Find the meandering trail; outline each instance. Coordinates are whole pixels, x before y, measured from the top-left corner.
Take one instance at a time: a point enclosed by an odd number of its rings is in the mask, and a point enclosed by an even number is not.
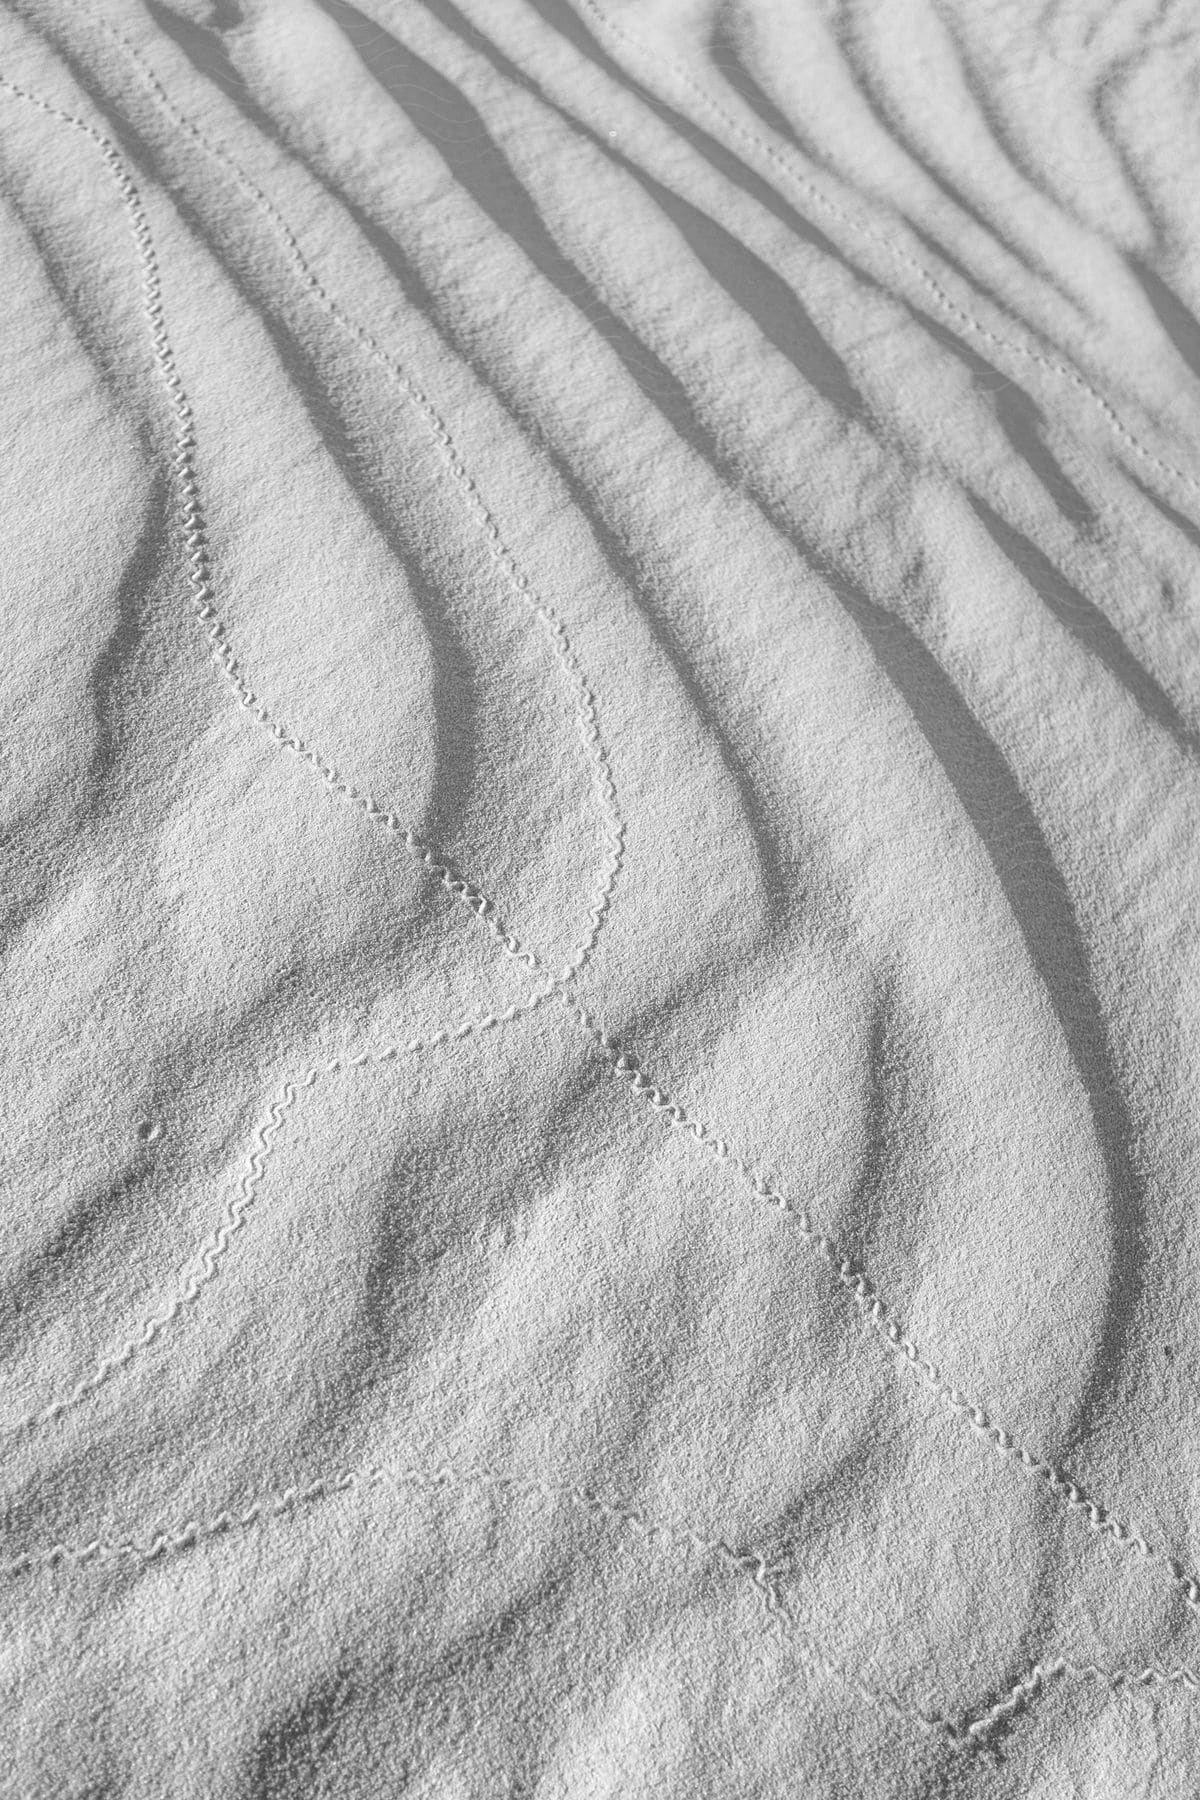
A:
[[[605,1481],[555,1448],[531,1476],[476,1423],[478,1454],[430,1465],[379,1455],[278,1484],[275,1424],[225,1420],[239,1456],[264,1432],[263,1478],[241,1502],[17,1532],[4,1573],[152,1569],[179,1552],[247,1544],[258,1527],[385,1491],[509,1518],[532,1505],[615,1530],[635,1586],[658,1557],[693,1570],[671,1681],[695,1658],[719,1684],[698,1623],[706,1569],[749,1577],[764,1629],[738,1647],[850,1695],[860,1754],[883,1733],[989,1764],[1023,1752],[1022,1719],[1056,1720],[1054,1692],[1191,1696],[1200,1684],[1182,1641],[1200,1607],[1189,1542],[1187,1455],[1168,1451],[1183,1392],[1153,1366],[1192,1254],[1176,1201],[1194,1153],[1180,1120],[1191,943],[1183,845],[1194,825],[1197,643],[1181,593],[1193,559],[1148,481],[1185,505],[1189,474],[1169,368],[1191,343],[1189,314],[1127,238],[1071,218],[1096,267],[1129,268],[1091,344],[1054,298],[1052,233],[1035,258],[1004,243],[1011,172],[943,261],[984,291],[989,229],[1010,260],[983,317],[912,246],[927,195],[898,148],[886,175],[913,218],[866,191],[851,200],[835,130],[815,173],[807,118],[768,90],[769,8],[713,8],[708,39],[665,3],[636,28],[596,5],[523,0],[495,27],[443,0],[375,18],[337,0],[313,0],[294,39],[249,20],[160,20],[175,78],[112,18],[22,5],[16,53],[83,88],[78,111],[5,72],[0,93],[99,155],[135,244],[146,335],[169,419],[176,522],[193,619],[246,721],[424,869],[447,898],[446,944],[477,932],[530,983],[522,998],[306,1064],[268,1101],[241,1169],[176,1283],[81,1375],[54,1374],[6,1427],[26,1520],[31,1469],[63,1470],[146,1393],[136,1374],[154,1345],[156,1405],[207,1345],[204,1300],[234,1250],[252,1263],[281,1143],[316,1086],[390,1066],[400,1093],[417,1060],[486,1035],[560,1001],[587,1052],[667,1132],[631,1160],[615,1124],[583,1147],[557,1119],[624,1275],[599,1307],[567,1180],[557,1240],[534,1205],[527,1241],[564,1254],[538,1327],[498,1326],[493,1413],[515,1431],[521,1391],[584,1392],[579,1430],[611,1408]],[[233,194],[315,322],[420,427],[501,594],[543,635],[545,679],[570,695],[599,868],[562,863],[553,880],[587,924],[561,966],[512,927],[483,874],[503,843],[503,820],[464,869],[287,720],[247,664],[220,605],[206,488],[214,462],[184,375],[220,333],[168,317],[154,220],[164,130],[200,159],[188,178],[216,217]],[[340,207],[361,239],[427,291],[437,354],[460,355],[472,406],[461,427],[380,313],[377,263],[338,276],[322,237]],[[890,1161],[850,1188],[855,1109],[823,1098],[819,1070],[855,1041],[851,969],[866,964],[901,996],[867,1084],[884,1116],[863,1128]],[[670,1312],[704,1256],[749,1268],[736,1218],[675,1202],[694,1165],[775,1215],[783,1244],[769,1318],[745,1301],[754,1276],[710,1275],[724,1301]],[[835,1015],[812,1049],[729,1006],[730,933],[767,1020],[780,967],[837,967]],[[465,447],[502,428],[544,474],[533,556],[571,576],[555,605],[511,546],[503,473],[470,467]],[[881,102],[871,30],[811,21],[811,46],[907,148],[924,130],[903,81]],[[578,646],[623,630],[612,578],[637,593],[653,622],[660,715],[646,705],[638,666],[586,673]],[[963,144],[985,116],[974,27],[914,7],[922,56],[973,72],[958,96]],[[780,962],[754,948],[752,886],[769,873],[806,891],[805,931]],[[888,1625],[882,1590],[849,1600],[846,1569],[867,1568],[880,1507],[906,1609]],[[661,1266],[645,1290],[632,1225],[605,1183],[637,1185],[647,1171]],[[1146,322],[1138,284],[1170,341],[1131,357],[1121,398],[1110,398],[1112,336]],[[220,74],[203,122],[174,99],[180,53]],[[984,1593],[996,1602],[961,1701],[956,1631]],[[568,794],[550,705],[529,713],[549,792]],[[943,1556],[962,1599],[953,1619],[913,1602]],[[489,1301],[443,1316],[441,1357],[465,1355]],[[711,1495],[686,1466],[689,1416],[731,1522],[711,1528]],[[530,1657],[557,1656],[553,1609],[534,1580]],[[819,1416],[841,1459],[809,1469],[798,1448]],[[939,1411],[998,1455],[972,1461],[938,1430]],[[594,334],[564,385],[563,329],[582,318]],[[514,1768],[534,1752],[508,1721],[490,1751]],[[361,164],[332,98],[358,111],[374,161]],[[1061,1622],[1084,1593],[1099,1635],[1064,1638]],[[993,400],[970,342],[1007,370],[1012,392]],[[726,857],[708,816],[757,844]],[[658,1603],[627,1599],[649,1647]],[[300,1394],[326,1383],[318,1333]],[[567,1682],[554,1730],[583,1729]],[[1008,304],[1017,261],[1029,286],[1025,319]],[[690,1362],[702,1376],[711,1418],[692,1414]],[[1135,482],[1100,448],[1098,426],[1140,472]],[[547,1523],[529,1541],[552,1559],[566,1541]],[[492,1610],[521,1560],[498,1559]],[[847,1560],[828,1554],[830,1493]],[[625,1680],[622,1651],[605,1647],[598,1666]],[[705,1156],[671,1161],[677,1132]],[[489,1146],[468,1151],[486,1189]],[[1071,414],[1047,423],[1056,383]],[[1165,81],[1153,31],[1142,54]],[[63,1768],[91,1754],[71,1736]]]

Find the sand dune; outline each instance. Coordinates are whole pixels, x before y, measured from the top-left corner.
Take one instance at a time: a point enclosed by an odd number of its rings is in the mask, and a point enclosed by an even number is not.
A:
[[[1200,1782],[1198,1181],[1200,708],[1199,22],[1190,7],[1136,0],[1023,8],[914,0],[10,0],[0,21],[0,229],[3,255],[2,1094],[0,1794],[26,1797],[681,1797],[1191,1796]]]

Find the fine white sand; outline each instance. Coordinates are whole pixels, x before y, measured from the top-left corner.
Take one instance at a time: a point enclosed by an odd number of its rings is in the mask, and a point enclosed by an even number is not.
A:
[[[11,0],[0,18],[2,775],[0,1792],[8,1799],[635,1800],[1194,1796],[1200,1784],[1200,1213],[1200,323],[1200,11],[1172,0]]]

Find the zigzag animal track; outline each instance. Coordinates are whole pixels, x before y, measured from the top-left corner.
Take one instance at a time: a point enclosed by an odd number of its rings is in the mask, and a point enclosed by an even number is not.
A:
[[[508,930],[485,894],[279,722],[246,683],[215,607],[196,468],[194,423],[163,322],[158,269],[148,222],[135,186],[111,141],[91,126],[3,79],[3,90],[85,135],[97,146],[119,189],[141,260],[146,313],[157,363],[173,408],[176,430],[175,469],[195,610],[219,666],[240,700],[281,746],[308,763],[329,787],[402,842],[486,928],[502,952],[543,977],[543,986],[521,1006],[455,1027],[449,1036],[490,1028],[556,994],[603,1055],[613,1074],[671,1126],[687,1130],[705,1149],[733,1167],[757,1198],[786,1215],[818,1251],[869,1327],[894,1357],[935,1392],[969,1427],[1045,1487],[1092,1531],[1164,1567],[1194,1613],[1200,1613],[1200,1584],[1177,1562],[1095,1501],[1061,1470],[1024,1448],[979,1405],[953,1386],[921,1352],[860,1271],[776,1182],[756,1171],[704,1123],[663,1092],[579,1002],[573,984],[594,944],[611,901],[623,853],[623,830],[595,703],[561,624],[521,576],[440,419],[424,396],[393,363],[397,379],[425,417],[516,592],[550,630],[558,658],[575,683],[581,734],[589,749],[609,833],[609,858],[586,942],[559,976],[549,975],[542,960]],[[18,1557],[6,1566],[12,1576],[68,1561],[83,1565],[112,1554],[148,1561],[216,1535],[377,1478],[378,1471],[353,1471],[264,1498],[240,1515],[220,1514],[205,1524],[189,1520],[178,1532],[154,1536],[147,1545],[94,1538],[76,1550],[59,1543]],[[1150,1668],[1123,1676],[1060,1658],[1032,1668],[1006,1697],[963,1725],[932,1716],[921,1721],[963,1742],[980,1742],[1054,1678],[1065,1675],[1106,1679],[1118,1685],[1176,1682],[1195,1692],[1200,1680],[1193,1671]],[[241,1187],[199,1257],[195,1293],[212,1277],[261,1180],[271,1143],[301,1092],[326,1074],[361,1065],[372,1053],[309,1070],[272,1105]],[[254,190],[294,251],[293,259],[318,301],[375,357],[387,354],[333,302],[305,262],[292,233],[260,190]],[[1115,429],[1149,461],[1194,488],[1200,485],[1138,444],[1102,396],[1063,365],[1018,345],[1009,347],[1052,368],[1091,394]],[[136,1352],[136,1339],[132,1350],[81,1389],[83,1399]],[[768,1603],[773,1590],[761,1566],[752,1572]],[[730,115],[724,115],[731,128],[750,136]],[[782,156],[761,140],[769,155],[783,165]],[[187,1302],[178,1296],[168,1318]],[[436,1486],[441,1475],[421,1477]],[[391,1045],[380,1057],[401,1053]]]
[[[505,953],[521,962],[528,961],[509,934],[497,932],[488,901],[395,815],[358,790],[316,750],[278,721],[245,679],[216,606],[196,457],[196,425],[166,328],[157,255],[146,212],[137,189],[112,141],[93,127],[3,78],[0,88],[83,135],[97,147],[121,195],[141,265],[143,305],[155,361],[167,392],[176,424],[172,464],[196,616],[218,666],[240,702],[281,746],[310,765],[333,791],[394,836],[458,899],[485,921]],[[332,300],[303,257],[290,228],[258,188],[230,164],[284,237],[306,285],[343,331],[372,354],[425,422],[511,589],[549,634],[555,658],[575,693],[578,731],[593,768],[595,789],[605,823],[608,852],[586,934],[558,977],[568,983],[583,967],[597,941],[610,906],[623,859],[624,833],[612,771],[600,733],[595,700],[560,617],[542,600],[518,566],[433,404],[371,335]],[[176,1294],[115,1350],[105,1353],[68,1393],[24,1413],[8,1427],[10,1433],[35,1430],[85,1402],[198,1299],[217,1272],[254,1199],[273,1140],[301,1092],[322,1075],[361,1065],[375,1055],[385,1059],[401,1053],[398,1045],[308,1070],[282,1089],[259,1128],[241,1181]],[[464,1021],[404,1046],[409,1054],[511,1021],[540,1005],[553,989],[545,986],[503,1011]]]
[[[641,48],[654,57],[656,68],[668,68],[676,80],[739,141],[753,147],[810,203],[864,241],[879,247],[893,262],[913,274],[943,314],[973,336],[1036,367],[1046,370],[1084,396],[1101,416],[1113,434],[1143,462],[1169,479],[1200,496],[1200,479],[1146,447],[1122,419],[1109,399],[1083,375],[1055,356],[1009,338],[987,326],[951,296],[919,259],[824,191],[820,184],[804,171],[794,153],[775,144],[739,120],[707,88],[693,78],[684,67],[610,17],[596,0],[581,0],[603,34],[633,50]]]

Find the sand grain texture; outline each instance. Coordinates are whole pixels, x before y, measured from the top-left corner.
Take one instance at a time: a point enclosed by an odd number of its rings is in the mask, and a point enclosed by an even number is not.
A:
[[[516,1800],[1193,1796],[1200,1781],[1198,1209],[1200,700],[1200,19],[1188,4],[810,0],[10,0],[0,16],[2,856],[0,1792],[15,1799]]]

